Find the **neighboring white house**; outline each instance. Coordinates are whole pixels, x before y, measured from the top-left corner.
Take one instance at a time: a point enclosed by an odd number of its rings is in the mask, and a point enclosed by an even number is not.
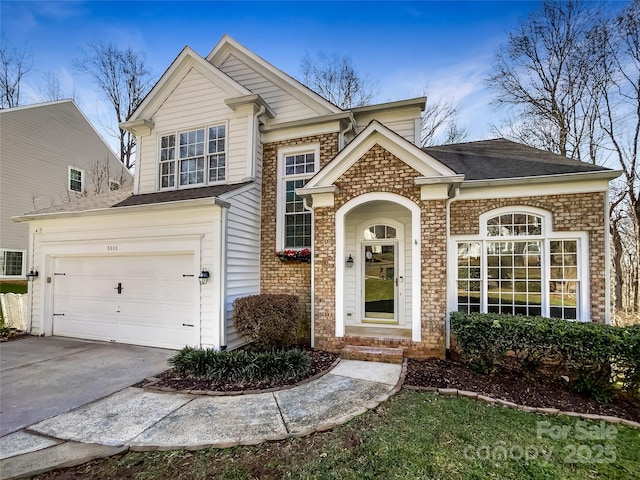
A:
[[[412,357],[444,356],[447,345],[447,313],[453,310],[556,316],[605,323],[608,315],[607,252],[608,181],[620,173],[500,139],[420,149],[420,117],[425,97],[343,110],[319,96],[226,35],[205,58],[186,46],[123,127],[136,135],[138,150],[133,195],[119,191],[21,215],[17,220],[28,223],[33,240],[32,264],[41,273],[30,289],[32,332],[173,348],[189,345],[232,349],[244,343],[232,327],[232,303],[236,298],[261,292],[297,294],[304,305],[313,347],[336,351],[347,345],[396,346]]]
[[[24,279],[30,267],[27,263],[27,253],[31,240],[28,225],[14,222],[10,219],[17,215],[73,200],[80,196],[91,195],[110,189],[131,188],[133,177],[123,166],[111,149],[72,100],[57,101],[0,110],[0,279]]]

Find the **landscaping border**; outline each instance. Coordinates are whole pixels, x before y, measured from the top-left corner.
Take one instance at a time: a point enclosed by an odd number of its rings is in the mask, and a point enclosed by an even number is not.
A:
[[[161,380],[156,377],[150,377],[145,379],[140,387],[147,390],[167,392],[195,395],[222,396],[228,396],[247,395],[273,392],[290,389],[310,382],[330,372],[339,362],[342,359],[338,356],[331,365],[326,369],[314,375],[293,384],[277,387],[273,387],[265,389],[257,389],[230,391],[202,390],[194,389],[177,390],[171,387],[165,387],[155,386]]]
[[[448,388],[428,387],[408,385],[402,385],[405,390],[428,392],[447,397],[460,397],[479,401],[489,404],[502,406],[508,408],[520,410],[529,413],[534,413],[548,415],[561,415],[581,418],[586,420],[603,421],[614,424],[619,424],[634,428],[640,429],[640,423],[618,417],[602,415],[563,411],[555,408],[543,407],[530,407],[499,399],[469,391]]]

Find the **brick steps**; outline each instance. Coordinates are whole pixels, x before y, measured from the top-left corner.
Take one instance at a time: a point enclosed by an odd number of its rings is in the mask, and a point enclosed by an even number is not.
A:
[[[390,348],[350,345],[343,347],[341,354],[341,358],[348,360],[352,360],[375,361],[379,362],[400,364],[403,362],[404,354],[404,350],[401,348]]]

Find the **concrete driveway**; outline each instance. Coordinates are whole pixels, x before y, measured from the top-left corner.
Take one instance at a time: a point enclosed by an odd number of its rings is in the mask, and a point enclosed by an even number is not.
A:
[[[155,348],[87,341],[57,337],[30,337],[25,339],[0,344],[0,437],[106,396],[168,369],[167,359],[176,351]]]

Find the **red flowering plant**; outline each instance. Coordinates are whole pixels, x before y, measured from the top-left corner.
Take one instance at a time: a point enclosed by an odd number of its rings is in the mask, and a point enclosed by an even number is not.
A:
[[[311,253],[310,249],[307,248],[298,250],[289,249],[275,252],[275,256],[278,257],[281,262],[294,261],[309,263],[311,260]]]

